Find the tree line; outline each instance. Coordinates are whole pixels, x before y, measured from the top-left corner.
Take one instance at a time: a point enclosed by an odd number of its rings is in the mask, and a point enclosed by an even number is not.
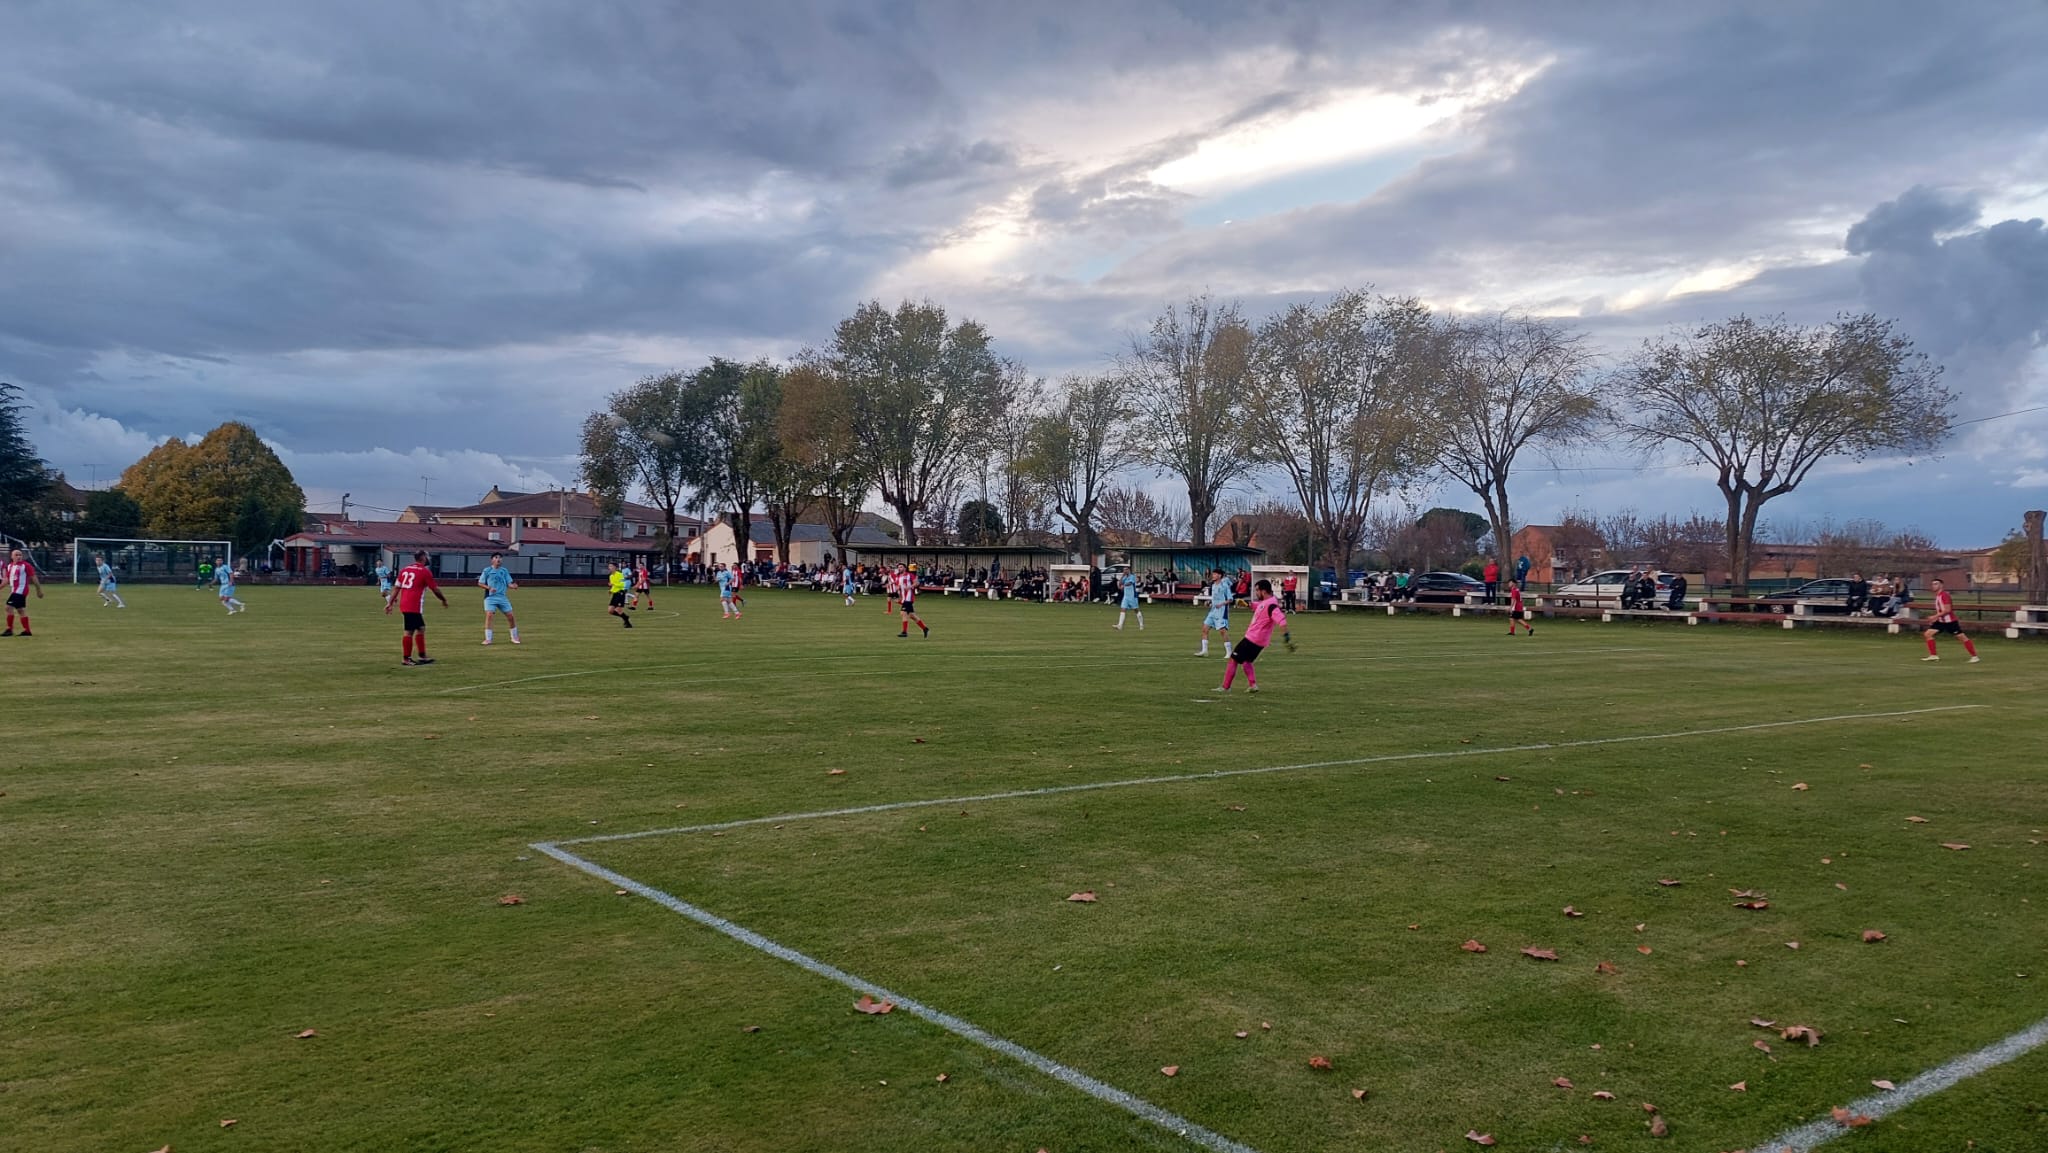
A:
[[[1414,298],[1355,288],[1284,308],[1255,324],[1238,303],[1201,295],[1165,308],[1097,371],[1046,381],[998,354],[988,330],[931,302],[864,303],[836,326],[830,340],[783,363],[715,360],[693,372],[652,375],[613,395],[582,427],[583,479],[614,506],[637,488],[666,512],[671,551],[678,508],[715,511],[746,541],[756,508],[764,511],[785,560],[794,524],[821,515],[840,551],[870,498],[895,510],[906,545],[951,526],[970,544],[1063,522],[1087,556],[1101,550],[1101,532],[1184,524],[1194,542],[1208,541],[1230,496],[1265,476],[1281,479],[1312,535],[1315,558],[1343,566],[1366,541],[1383,497],[1450,483],[1475,494],[1498,552],[1513,535],[1512,474],[1525,455],[1615,444],[1704,465],[1722,497],[1718,542],[1738,582],[1744,581],[1763,508],[1801,485],[1823,460],[1934,450],[1951,432],[1953,399],[1934,366],[1890,320],[1862,313],[1815,325],[1744,315],[1655,336],[1619,362],[1601,363],[1583,333],[1565,320],[1511,312],[1471,315],[1439,311]],[[1176,481],[1186,500],[1169,508],[1119,479],[1147,472]]]

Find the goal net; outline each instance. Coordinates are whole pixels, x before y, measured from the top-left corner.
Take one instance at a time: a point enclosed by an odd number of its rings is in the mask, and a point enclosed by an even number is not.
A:
[[[201,564],[215,567],[235,564],[232,542],[221,540],[183,540],[80,537],[73,541],[73,583],[96,583],[98,578],[95,556],[104,556],[120,582],[198,581]]]

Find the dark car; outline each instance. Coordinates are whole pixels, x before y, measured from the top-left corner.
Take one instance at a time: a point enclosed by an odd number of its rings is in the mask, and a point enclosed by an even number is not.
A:
[[[1461,572],[1426,572],[1416,576],[1410,581],[1410,590],[1415,600],[1442,603],[1463,603],[1466,595],[1483,596],[1485,589],[1484,583]]]
[[[1773,612],[1787,613],[1794,602],[1803,601],[1827,611],[1848,612],[1851,581],[1845,578],[1823,578],[1789,589],[1764,595],[1755,599],[1761,604],[1771,605]]]

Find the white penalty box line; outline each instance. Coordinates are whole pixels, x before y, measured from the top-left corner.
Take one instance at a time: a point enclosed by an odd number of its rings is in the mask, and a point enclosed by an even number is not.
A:
[[[856,992],[872,995],[948,1032],[1036,1070],[1057,1081],[1215,1153],[1258,1153],[1255,1149],[1199,1125],[1092,1076],[990,1032],[974,1024],[820,960],[666,892],[587,859],[564,846],[602,843],[939,806],[952,806],[1135,786],[1196,782],[1276,773],[1433,759],[1447,759],[1650,742],[1866,720],[1894,719],[1988,708],[1976,703],[1899,710],[1844,714],[1688,730],[1472,749],[1436,750],[1261,767],[1094,782],[955,797],[905,801],[534,843],[532,849],[759,951]],[[1851,1109],[1876,1118],[2048,1043],[2048,1020],[1992,1046],[1927,1072],[1884,1098],[1859,1100]],[[1804,1153],[1849,1131],[1831,1120],[1820,1120],[1780,1136],[1768,1149]]]

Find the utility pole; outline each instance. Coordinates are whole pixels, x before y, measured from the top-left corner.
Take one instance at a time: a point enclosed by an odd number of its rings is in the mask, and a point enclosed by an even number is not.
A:
[[[421,474],[420,478],[422,482],[422,497],[423,503],[431,499],[431,495],[428,487],[433,477]]]

